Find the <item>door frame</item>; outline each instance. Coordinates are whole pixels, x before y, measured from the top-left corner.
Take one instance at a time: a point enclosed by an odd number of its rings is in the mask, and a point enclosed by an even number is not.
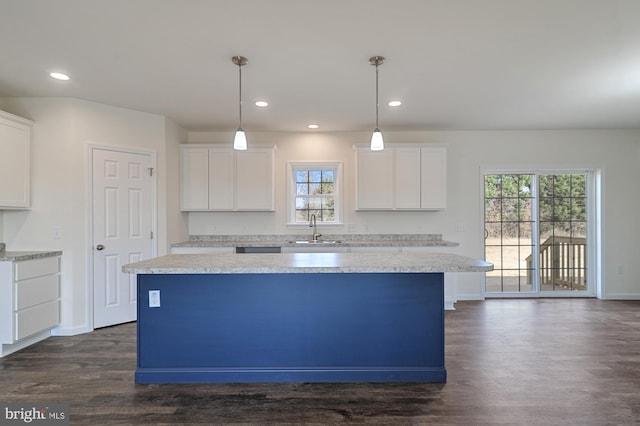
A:
[[[93,199],[94,194],[93,191],[93,153],[97,150],[115,151],[120,153],[137,154],[149,156],[151,166],[154,172],[151,178],[151,191],[150,198],[152,207],[151,218],[151,227],[154,237],[151,241],[152,246],[151,249],[152,257],[157,256],[158,240],[157,219],[158,215],[157,196],[157,151],[151,150],[111,145],[105,145],[91,142],[87,142],[86,147],[87,180],[86,191],[86,215],[87,219],[86,240],[86,250],[85,255],[87,260],[86,277],[85,281],[87,329],[90,331],[94,330],[94,266],[93,250],[96,244],[93,237],[94,222]]]
[[[587,205],[587,213],[592,215],[588,217],[587,240],[592,248],[588,253],[589,274],[588,278],[589,282],[588,290],[579,294],[573,294],[569,292],[561,292],[557,294],[539,291],[528,293],[507,292],[503,293],[486,293],[486,278],[484,274],[482,280],[482,299],[491,298],[551,298],[590,297],[603,298],[603,287],[601,261],[602,257],[602,195],[602,170],[598,167],[586,167],[582,168],[562,167],[553,168],[543,167],[536,168],[515,166],[511,168],[495,167],[481,167],[479,180],[480,212],[480,221],[481,225],[479,234],[484,258],[485,242],[485,214],[484,179],[486,175],[501,174],[529,174],[533,175],[548,174],[589,174]],[[538,224],[539,220],[536,216],[535,225],[535,233],[534,237],[536,249],[539,245]],[[539,270],[537,255],[533,263],[537,274]]]

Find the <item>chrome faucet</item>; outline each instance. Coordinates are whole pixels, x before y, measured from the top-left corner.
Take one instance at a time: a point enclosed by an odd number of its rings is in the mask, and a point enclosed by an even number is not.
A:
[[[312,241],[316,242],[322,234],[317,233],[316,220],[316,215],[314,214],[313,213],[310,217],[309,227],[312,227],[313,229]]]

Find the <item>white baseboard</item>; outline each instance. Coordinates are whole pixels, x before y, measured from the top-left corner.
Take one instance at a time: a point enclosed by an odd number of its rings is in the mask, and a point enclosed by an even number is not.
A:
[[[605,295],[606,296],[601,299],[606,300],[640,300],[640,294],[622,294],[616,293],[612,294],[610,293]]]
[[[481,301],[485,300],[485,296],[478,294],[457,294],[457,301]]]
[[[90,328],[85,325],[82,326],[74,327],[69,327],[59,326],[51,330],[51,336],[72,336],[86,333],[94,331]]]
[[[38,342],[46,339],[51,336],[51,330],[47,330],[42,332],[38,333],[21,340],[13,344],[4,344],[0,345],[0,358],[18,351]]]

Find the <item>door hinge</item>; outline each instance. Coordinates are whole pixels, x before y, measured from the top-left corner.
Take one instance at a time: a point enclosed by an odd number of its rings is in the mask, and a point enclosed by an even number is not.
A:
[[[154,234],[152,230],[150,233],[150,239],[153,240]]]
[[[150,176],[151,178],[153,175],[153,173],[154,169],[152,168],[148,168]]]

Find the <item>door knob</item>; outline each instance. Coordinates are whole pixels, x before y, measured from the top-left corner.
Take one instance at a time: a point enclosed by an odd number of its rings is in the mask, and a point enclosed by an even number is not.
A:
[[[97,250],[100,251],[104,249],[105,248],[104,245],[100,244],[99,243],[96,247]]]

